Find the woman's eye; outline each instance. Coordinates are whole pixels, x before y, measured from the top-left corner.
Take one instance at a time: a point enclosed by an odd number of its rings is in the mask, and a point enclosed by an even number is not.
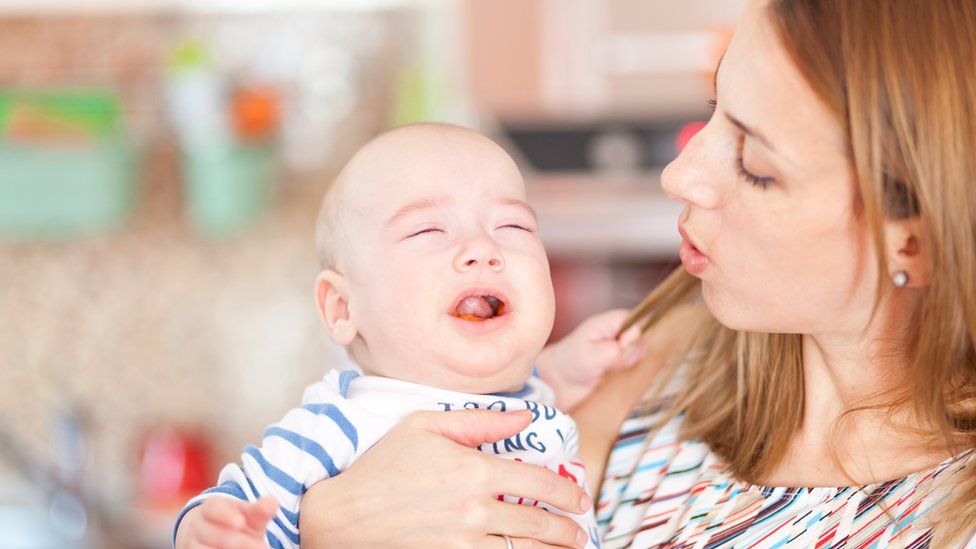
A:
[[[775,178],[766,176],[759,176],[747,170],[744,164],[744,151],[745,147],[744,138],[740,138],[736,154],[735,167],[740,177],[762,190],[766,190],[768,186],[775,182]]]
[[[740,176],[751,184],[764,190],[775,181],[774,178],[755,175],[747,170],[744,165],[742,156],[741,155],[737,157],[736,164],[737,170]]]

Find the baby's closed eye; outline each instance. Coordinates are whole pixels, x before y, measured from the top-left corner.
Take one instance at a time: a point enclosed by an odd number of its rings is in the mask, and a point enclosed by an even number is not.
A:
[[[443,229],[435,227],[428,227],[408,234],[405,238],[410,238],[422,235],[428,234],[445,233]]]
[[[536,231],[535,229],[529,226],[515,223],[510,223],[512,224],[507,224],[499,226],[498,229],[513,229],[520,230],[531,233]]]

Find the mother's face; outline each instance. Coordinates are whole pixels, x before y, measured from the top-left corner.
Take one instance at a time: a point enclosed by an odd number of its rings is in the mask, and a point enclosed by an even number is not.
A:
[[[780,44],[762,4],[751,3],[722,61],[717,77],[717,108],[711,120],[661,176],[664,192],[686,205],[679,223],[711,262],[700,275],[704,300],[715,318],[730,328],[758,332],[825,333],[863,329],[871,309],[877,275],[873,248],[864,225],[854,214],[855,182],[841,126],[809,87]]]

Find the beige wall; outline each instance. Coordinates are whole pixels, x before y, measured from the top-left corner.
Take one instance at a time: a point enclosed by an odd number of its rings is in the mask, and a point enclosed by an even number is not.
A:
[[[472,95],[477,106],[499,118],[521,120],[577,120],[638,117],[678,117],[701,114],[704,100],[709,93],[711,72],[728,39],[744,0],[696,0],[678,3],[667,0],[468,0],[464,5],[469,36],[468,59]]]

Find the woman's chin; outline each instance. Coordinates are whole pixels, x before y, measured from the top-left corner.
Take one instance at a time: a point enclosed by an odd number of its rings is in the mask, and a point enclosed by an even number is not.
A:
[[[702,296],[704,304],[714,318],[726,328],[738,331],[761,332],[768,332],[761,319],[755,318],[754,314],[743,315],[743,312],[750,312],[750,307],[745,304],[731,304],[717,296],[714,291],[707,283],[702,283]]]

